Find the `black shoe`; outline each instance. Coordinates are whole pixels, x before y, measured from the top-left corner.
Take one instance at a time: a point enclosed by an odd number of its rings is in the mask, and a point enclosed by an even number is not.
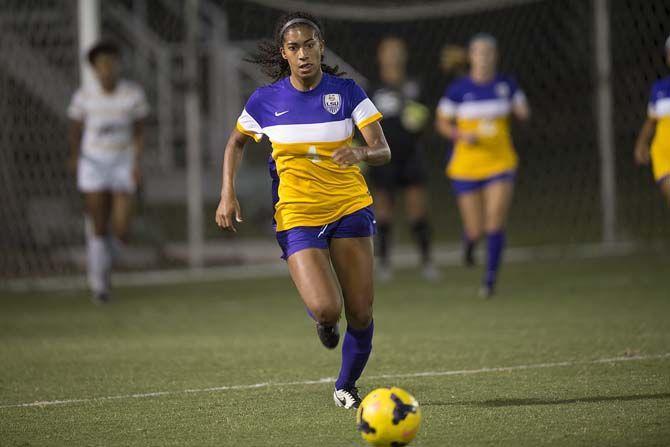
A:
[[[94,304],[99,305],[103,305],[109,302],[111,297],[110,296],[109,292],[105,291],[101,292],[96,292],[91,295],[91,302]]]
[[[333,398],[335,403],[338,407],[342,407],[348,409],[357,409],[360,405],[362,399],[360,397],[358,393],[358,389],[355,387],[345,389],[337,389],[334,391]]]
[[[317,323],[316,327],[319,338],[322,343],[326,348],[330,349],[334,349],[338,345],[340,336],[338,326],[328,326]]]

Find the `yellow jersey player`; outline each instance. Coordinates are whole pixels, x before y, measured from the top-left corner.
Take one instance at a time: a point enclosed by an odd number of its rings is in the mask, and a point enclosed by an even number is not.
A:
[[[517,155],[512,145],[509,122],[510,115],[522,120],[527,120],[530,114],[524,93],[511,78],[497,73],[497,42],[493,36],[482,33],[474,36],[469,43],[468,54],[470,62],[469,75],[454,81],[439,102],[436,117],[436,128],[441,135],[453,141],[454,148],[445,173],[451,180],[456,195],[464,229],[464,256],[466,265],[474,265],[473,252],[476,242],[486,234],[487,240],[487,267],[482,283],[481,294],[488,299],[493,295],[505,241],[504,228],[513,193],[514,180],[517,167]]]
[[[246,142],[267,136],[272,144],[272,156],[276,173],[274,185],[276,237],[288,265],[290,274],[307,309],[316,322],[317,332],[323,345],[333,350],[339,342],[338,320],[344,307],[348,327],[342,345],[342,361],[333,396],[336,406],[355,409],[361,403],[356,384],[371,353],[374,327],[372,316],[373,290],[373,237],[376,224],[371,206],[372,198],[357,163],[364,162],[374,166],[389,162],[391,153],[379,122],[381,115],[359,86],[352,80],[338,77],[337,69],[323,64],[325,46],[323,28],[313,16],[299,12],[282,16],[276,25],[273,42],[262,44],[255,60],[275,82],[256,90],[249,99],[227,143],[224,159],[221,198],[215,217],[217,224],[225,230],[235,231],[235,222],[242,222],[240,206],[236,197],[234,180]],[[366,145],[358,147],[350,146],[354,133],[354,125],[360,129]]]
[[[666,203],[670,206],[670,76],[655,82],[652,88],[648,108],[648,116],[642,128],[635,147],[635,159],[638,164],[647,164],[651,161],[654,178],[666,199]],[[667,65],[670,66],[670,35],[665,43],[665,56]],[[654,137],[650,147],[649,142],[653,134]]]

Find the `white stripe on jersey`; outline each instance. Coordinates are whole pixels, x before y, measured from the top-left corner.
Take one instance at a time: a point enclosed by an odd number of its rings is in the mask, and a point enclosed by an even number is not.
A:
[[[266,134],[273,143],[287,144],[298,143],[324,143],[335,142],[345,140],[352,136],[353,132],[353,124],[351,118],[339,121],[309,124],[298,124],[278,125],[270,126],[263,128],[263,133]]]
[[[498,98],[500,99],[481,100],[465,102],[457,106],[456,114],[458,118],[469,119],[491,119],[506,116],[510,113],[511,107],[509,99],[505,98]]]
[[[439,102],[437,108],[439,113],[444,116],[450,118],[456,115],[456,111],[457,107],[456,103],[445,97],[442,97]]]
[[[654,103],[649,103],[648,114],[651,118],[659,118],[661,117],[670,116],[670,98],[663,98],[658,100]]]

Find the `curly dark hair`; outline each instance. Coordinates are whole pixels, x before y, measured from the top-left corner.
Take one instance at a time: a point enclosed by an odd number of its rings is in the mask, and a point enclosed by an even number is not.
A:
[[[288,61],[283,58],[281,54],[281,49],[283,45],[284,34],[287,30],[300,25],[309,25],[309,23],[299,22],[284,29],[285,25],[290,21],[296,19],[304,19],[314,23],[317,27],[316,31],[319,38],[324,40],[324,36],[323,25],[314,16],[305,12],[297,11],[282,15],[276,23],[273,35],[273,41],[266,40],[259,43],[258,48],[258,53],[245,60],[252,63],[260,65],[262,72],[276,81],[290,75],[290,67]],[[321,68],[323,72],[336,76],[342,76],[345,72],[340,72],[338,66],[330,66],[323,63],[324,56],[322,54]]]
[[[90,64],[93,65],[98,56],[105,54],[115,56],[119,59],[121,55],[121,51],[119,47],[115,42],[111,40],[106,39],[98,42],[89,50],[87,54],[87,58]]]

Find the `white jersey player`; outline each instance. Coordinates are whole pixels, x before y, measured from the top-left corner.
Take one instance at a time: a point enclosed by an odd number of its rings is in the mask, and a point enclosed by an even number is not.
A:
[[[69,165],[71,170],[76,173],[78,188],[83,195],[87,217],[91,224],[87,236],[88,272],[89,283],[95,302],[106,302],[109,298],[109,278],[113,257],[128,237],[132,207],[133,194],[140,178],[140,160],[143,148],[143,122],[150,111],[142,88],[134,83],[120,79],[120,52],[117,46],[109,42],[100,42],[88,52],[88,59],[95,73],[95,82],[81,87],[75,93],[67,111],[70,121],[69,140],[71,153]]]

